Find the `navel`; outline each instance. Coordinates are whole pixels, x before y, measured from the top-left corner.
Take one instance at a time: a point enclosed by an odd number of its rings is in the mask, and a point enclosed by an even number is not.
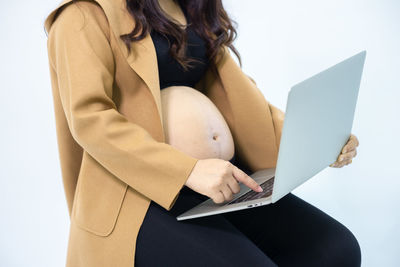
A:
[[[213,134],[213,140],[216,140],[220,137],[216,134],[217,133]]]

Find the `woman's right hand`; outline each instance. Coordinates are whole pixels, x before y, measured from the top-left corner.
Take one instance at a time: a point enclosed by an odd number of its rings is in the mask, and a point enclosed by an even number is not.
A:
[[[261,188],[254,179],[253,179],[240,169],[228,161],[216,158],[209,159],[202,159],[198,160],[187,180],[185,184],[186,186],[199,193],[210,197],[215,203],[219,204],[233,199],[233,194],[239,193],[240,189],[239,182],[241,182],[256,192],[262,192]]]

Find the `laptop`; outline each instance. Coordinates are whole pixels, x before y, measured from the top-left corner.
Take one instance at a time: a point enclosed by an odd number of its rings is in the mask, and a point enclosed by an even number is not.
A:
[[[235,194],[232,200],[217,204],[211,198],[188,210],[176,217],[178,221],[257,207],[274,203],[330,165],[335,162],[343,147],[350,137],[358,95],[366,54],[365,50],[340,62],[293,86],[288,94],[285,116],[276,167],[259,170],[249,175],[263,188],[263,192],[256,192],[240,182],[240,192]]]

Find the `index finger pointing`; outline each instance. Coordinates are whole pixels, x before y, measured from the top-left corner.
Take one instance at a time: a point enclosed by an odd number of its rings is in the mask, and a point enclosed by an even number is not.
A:
[[[233,166],[233,171],[232,173],[235,179],[239,182],[241,182],[247,186],[251,189],[257,192],[262,192],[263,190],[258,184],[257,182],[244,172],[240,169],[234,165]]]

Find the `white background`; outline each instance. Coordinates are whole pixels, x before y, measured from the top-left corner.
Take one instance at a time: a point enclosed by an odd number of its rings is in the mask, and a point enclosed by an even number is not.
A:
[[[400,237],[399,210],[400,198],[399,135],[399,92],[400,2],[394,0],[366,1],[357,0],[313,1],[269,1],[261,0],[243,1],[225,0],[224,4],[231,17],[239,23],[236,45],[242,57],[244,71],[254,78],[268,100],[285,111],[287,93],[291,86],[338,62],[363,50],[367,50],[367,54],[352,132],[359,138],[358,154],[351,165],[341,168],[327,168],[293,192],[346,225],[355,234],[362,248],[362,266],[400,266]],[[64,266],[68,239],[69,219],[60,173],[46,46],[46,36],[43,29],[44,18],[58,2],[53,0],[39,1],[6,1],[0,4],[1,56],[0,66],[2,103],[0,116],[1,164],[2,169],[0,183],[0,266]]]

